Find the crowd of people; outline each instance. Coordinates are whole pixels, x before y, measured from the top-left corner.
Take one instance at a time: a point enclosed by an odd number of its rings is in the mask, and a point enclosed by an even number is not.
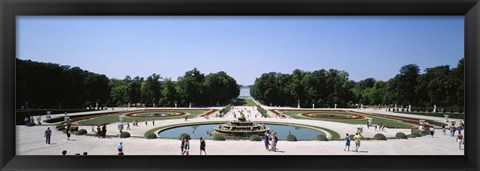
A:
[[[277,145],[278,141],[277,132],[273,131],[270,135],[269,131],[266,131],[264,134],[263,139],[265,147],[267,151],[277,151]]]
[[[181,155],[189,155],[190,147],[190,137],[186,136],[184,136],[181,140]],[[207,155],[206,150],[206,143],[202,136],[201,138],[200,136],[200,154],[201,156],[203,151],[204,155]]]

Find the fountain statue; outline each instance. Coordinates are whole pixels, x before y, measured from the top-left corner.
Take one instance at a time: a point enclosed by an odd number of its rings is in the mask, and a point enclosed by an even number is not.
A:
[[[247,120],[243,112],[240,112],[240,115],[237,120],[231,121],[229,123],[220,125],[219,126],[218,128],[215,128],[215,132],[221,134],[228,136],[235,137],[249,137],[252,135],[256,135],[263,136],[265,132],[269,130],[270,129],[264,126],[266,125],[258,125],[252,122]]]

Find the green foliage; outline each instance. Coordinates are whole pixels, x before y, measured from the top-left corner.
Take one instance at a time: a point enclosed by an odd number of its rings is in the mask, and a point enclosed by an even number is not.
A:
[[[373,139],[376,140],[387,140],[386,136],[380,133],[378,133],[374,135]]]
[[[267,117],[267,110],[260,106],[261,105],[256,105],[258,111],[260,112],[263,117]]]
[[[26,125],[28,126],[35,126],[36,124],[32,122],[31,122]]]
[[[64,126],[59,126],[61,127],[57,127],[55,128],[59,131],[62,131],[66,129]]]
[[[422,136],[420,130],[418,129],[411,129],[411,135],[417,137],[418,137]]]
[[[185,137],[188,137],[186,138],[190,139],[190,135],[186,133],[182,133],[181,135],[180,133],[179,140],[181,140]]]
[[[297,141],[296,135],[295,137],[293,134],[289,134],[288,136],[287,134],[286,141]]]
[[[317,140],[322,141],[329,141],[327,137],[325,135],[321,134],[319,134],[316,138]]]
[[[154,132],[150,132],[146,134],[145,137],[147,139],[156,139],[157,137],[157,136]]]
[[[407,139],[407,135],[406,135],[402,132],[397,132],[395,136],[396,137],[402,139]]]
[[[76,132],[80,129],[77,127],[70,127],[70,131],[72,132]]]
[[[229,112],[233,106],[233,105],[230,104],[228,105],[223,108],[219,110],[219,113],[223,115]]]
[[[226,140],[224,136],[220,134],[214,134],[212,138],[213,140],[218,141],[225,141]]]
[[[251,141],[262,141],[262,137],[259,136],[259,135],[253,134],[255,135],[251,135],[249,139]]]
[[[128,132],[122,132],[120,136],[122,138],[129,138],[130,137],[130,133]]]
[[[83,135],[87,134],[87,131],[85,129],[81,129],[77,131],[77,135]]]

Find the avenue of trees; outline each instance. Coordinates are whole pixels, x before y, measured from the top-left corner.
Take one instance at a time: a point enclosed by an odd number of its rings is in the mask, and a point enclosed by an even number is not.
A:
[[[94,73],[75,67],[17,59],[16,83],[17,91],[16,98],[17,108],[42,109],[77,109],[91,106],[95,107],[98,102],[99,107],[108,106],[123,106],[130,104],[133,106],[143,105],[148,106],[159,106],[174,107],[176,102],[179,107],[187,107],[191,102],[193,106],[208,106],[227,103],[230,99],[235,98],[239,95],[240,91],[235,79],[223,72],[213,73],[206,75],[195,69],[186,72],[184,76],[179,77],[177,81],[173,81],[169,78],[163,78],[157,74],[153,74],[145,78],[139,76],[132,78],[128,75],[123,79],[110,79],[104,75]]]
[[[296,107],[299,102],[302,107],[312,107],[312,103],[317,107],[334,107],[335,103],[339,107],[352,107],[356,104],[371,105],[392,105],[397,104],[399,108],[401,105],[424,106],[464,107],[464,60],[462,57],[455,68],[451,68],[447,65],[433,67],[425,69],[424,73],[420,73],[419,67],[414,64],[406,65],[401,68],[396,76],[386,81],[377,80],[369,78],[356,82],[348,79],[348,73],[344,71],[340,71],[332,69],[327,71],[323,69],[310,72],[298,70],[294,70],[292,74],[285,74],[273,72],[263,74],[255,80],[250,92],[253,97],[267,105],[282,106],[292,106]]]

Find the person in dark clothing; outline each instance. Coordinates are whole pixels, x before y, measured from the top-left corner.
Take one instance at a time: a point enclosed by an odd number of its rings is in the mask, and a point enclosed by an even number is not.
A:
[[[65,151],[64,149],[62,152],[62,155],[66,155],[67,153],[66,149]]]
[[[185,142],[185,137],[182,138],[181,147],[181,154],[184,155],[184,149],[183,151]]]
[[[106,124],[104,124],[102,128],[102,137],[105,138],[106,138],[106,132],[107,132],[106,128]]]
[[[97,133],[96,134],[98,138],[100,138],[102,134],[102,131],[100,126],[98,124],[97,129]]]
[[[48,126],[47,130],[46,130],[44,135],[46,139],[46,144],[50,144],[50,140],[52,133],[52,132]]]
[[[206,152],[205,148],[206,146],[205,139],[204,141],[203,137],[200,137],[200,156],[202,154],[202,150],[205,154],[206,155],[207,155]]]
[[[268,132],[265,132],[264,137],[264,142],[266,150],[269,150],[269,142],[270,136],[269,138]]]

